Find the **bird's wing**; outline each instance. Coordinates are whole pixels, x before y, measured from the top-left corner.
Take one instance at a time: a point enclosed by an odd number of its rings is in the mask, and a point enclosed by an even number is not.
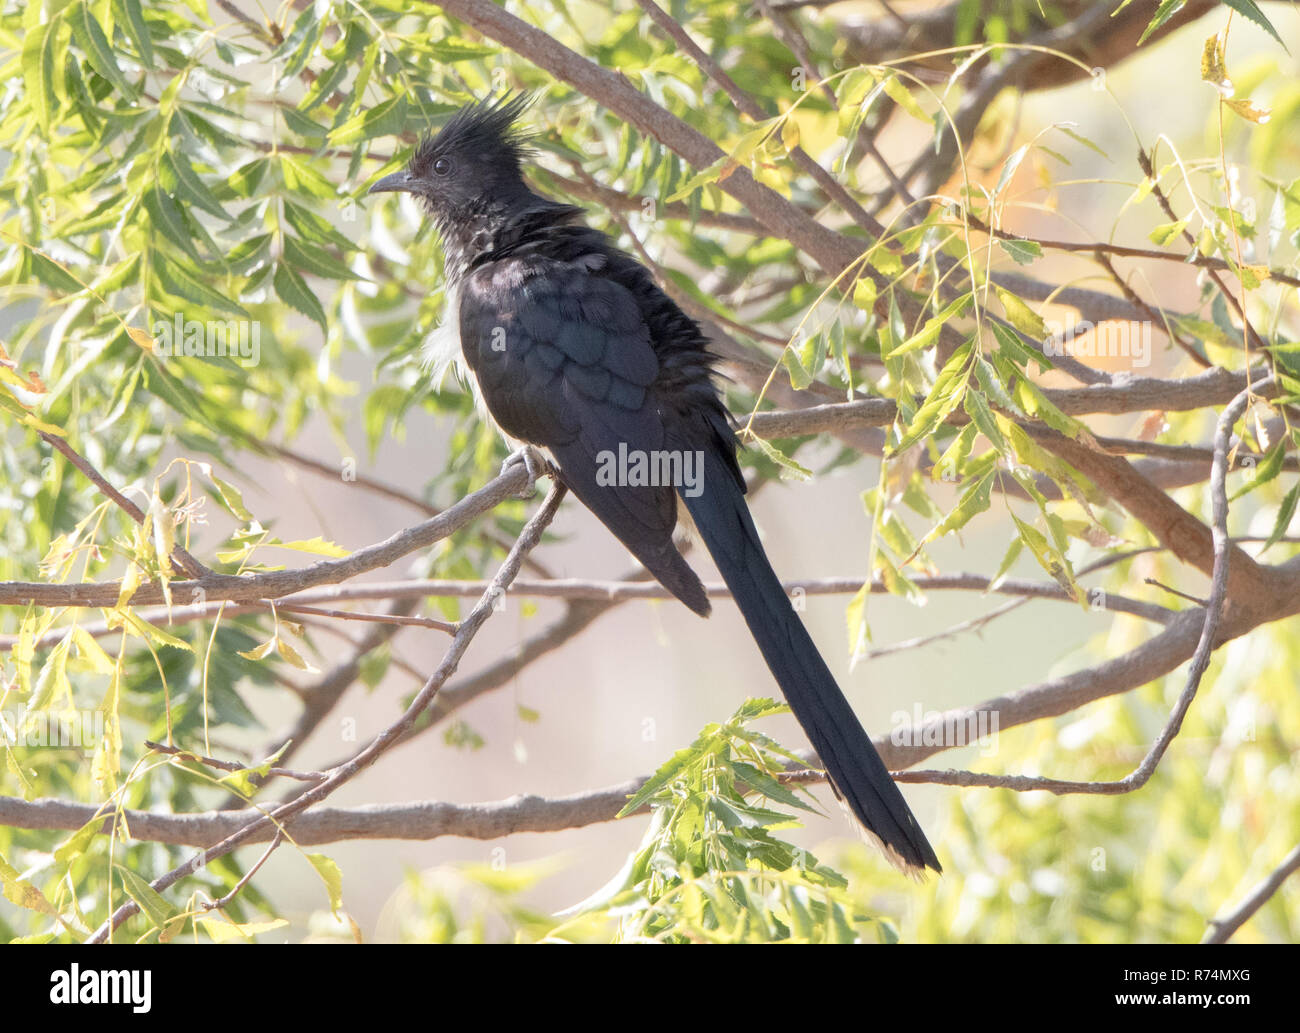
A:
[[[647,327],[633,294],[617,283],[594,274],[588,264],[509,258],[481,266],[467,277],[461,292],[459,322],[462,352],[490,414],[508,435],[550,451],[568,487],[670,591],[698,613],[708,613],[709,605],[702,586],[671,541],[678,513],[673,485],[609,483],[607,475],[619,455],[648,455],[668,449],[664,424],[652,386],[661,370]]]

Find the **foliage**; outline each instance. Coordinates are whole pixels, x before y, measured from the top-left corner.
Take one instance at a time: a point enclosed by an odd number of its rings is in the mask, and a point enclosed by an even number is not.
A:
[[[560,925],[515,904],[513,897],[546,872],[521,867],[499,870],[474,865],[453,873],[439,869],[425,878],[411,877],[387,908],[401,928],[401,939],[417,942],[481,942],[494,923],[498,940],[509,930],[518,939],[570,942],[612,938],[614,942],[813,943],[896,942],[894,926],[868,913],[862,902],[849,893],[846,878],[774,833],[798,825],[791,815],[747,799],[755,794],[774,804],[805,811],[813,809],[780,779],[789,766],[802,769],[801,761],[748,723],[789,709],[768,699],[748,700],[726,723],[709,725],[691,745],[676,752],[629,801],[622,813],[631,815],[648,805],[651,814],[642,843],[608,885],[566,912]]]
[[[409,201],[365,200],[365,188],[468,97],[511,89],[533,91],[539,188],[582,204],[629,248],[641,243],[678,299],[738,337],[762,371],[727,388],[740,420],[792,398],[887,400],[898,413],[871,458],[843,440],[746,436],[746,470],[758,481],[847,470],[861,482],[868,572],[896,596],[915,604],[961,542],[983,534],[985,574],[1050,580],[1086,614],[1092,585],[1115,592],[1179,579],[1167,554],[1126,560],[1084,583],[1090,563],[1157,544],[1157,535],[1023,429],[1034,423],[1092,447],[1103,432],[1052,401],[1070,362],[1050,353],[1056,297],[1086,277],[1025,216],[1034,211],[1068,215],[1091,245],[1140,242],[1150,264],[1112,287],[1153,297],[1147,268],[1196,280],[1191,301],[1147,316],[1182,345],[1151,359],[1169,376],[1266,361],[1291,403],[1300,395],[1294,274],[1300,237],[1300,91],[1273,49],[1240,62],[1229,46],[1246,26],[1283,40],[1253,0],[1224,0],[1235,18],[1204,41],[1198,68],[1176,70],[1214,99],[1197,139],[1144,138],[1131,117],[1148,95],[1106,95],[1087,126],[1062,118],[1022,132],[1003,100],[971,127],[951,170],[922,201],[891,199],[865,149],[888,129],[938,160],[961,92],[1055,6],[1018,0],[966,5],[939,81],[901,60],[860,62],[832,19],[800,20],[818,76],[763,19],[739,15],[735,0],[667,6],[765,111],[749,119],[678,44],[649,30],[637,6],[513,0],[505,7],[629,83],[722,149],[712,165],[694,168],[660,140],[440,11],[397,1],[291,3],[264,20],[203,0],[8,0],[0,10],[0,148],[8,160],[0,176],[0,580],[122,583],[115,607],[5,606],[0,621],[10,649],[0,672],[0,795],[91,802],[105,813],[205,811],[253,788],[267,762],[256,700],[328,665],[332,648],[292,614],[254,610],[172,625],[128,602],[136,586],[184,579],[171,563],[179,544],[221,574],[258,574],[348,550],[278,522],[265,472],[309,425],[328,428],[345,482],[390,439],[414,445],[436,429],[446,456],[401,487],[423,505],[447,506],[495,475],[505,449],[452,378],[430,377],[421,348],[445,316],[440,247]],[[1277,622],[1225,647],[1172,754],[1138,798],[1066,797],[956,788],[940,840],[949,874],[923,893],[924,916],[896,923],[907,939],[1194,939],[1210,914],[1264,875],[1300,826],[1293,778],[1295,636]],[[846,853],[850,881],[778,838],[790,815],[745,801],[742,782],[784,809],[807,806],[776,779],[785,751],[746,724],[772,711],[759,701],[673,756],[632,803],[653,809],[645,840],[616,879],[563,926],[520,902],[537,874],[469,871],[446,883],[413,877],[399,939],[893,940],[879,904],[880,867]],[[250,882],[218,915],[200,908],[232,891],[259,854],[221,857],[163,895],[147,885],[189,856],[182,848],[94,835],[95,822],[74,833],[0,827],[0,938],[83,939],[129,896],[143,908],[122,939],[239,938],[277,927],[280,909]],[[993,770],[1095,779],[1126,774],[1158,730],[1182,681],[1174,675],[1080,713],[1006,732]],[[1233,523],[1265,541],[1270,562],[1293,556],[1295,426],[1259,407],[1243,421],[1233,451]],[[788,239],[752,231],[727,181],[746,173],[853,242],[859,257],[832,275]],[[520,530],[527,507],[512,499],[428,552],[417,573],[435,578],[481,578]],[[1151,449],[1207,441],[1215,412],[1169,408],[1139,427],[1107,428]],[[834,213],[795,157],[802,148],[887,223],[878,237]],[[1136,645],[1148,632],[1125,617],[1065,662],[1081,668]],[[76,749],[22,744],[51,714],[90,721],[94,738]],[[299,853],[346,939],[337,871],[327,856]],[[140,506],[140,522],[94,489],[57,442],[64,442]],[[873,638],[868,585],[847,606],[849,648],[861,656]],[[149,750],[144,741],[241,759],[233,775]],[[1294,938],[1297,904],[1279,896],[1262,914],[1263,936]],[[1208,514],[1207,494],[1197,482],[1174,492],[1188,512]],[[1165,0],[1149,19],[1153,35],[1184,6]],[[469,725],[455,725],[448,744],[482,742]],[[461,616],[450,597],[430,604],[445,619]],[[1163,44],[1146,43],[1136,60],[1160,62]],[[592,184],[635,202],[604,204]]]

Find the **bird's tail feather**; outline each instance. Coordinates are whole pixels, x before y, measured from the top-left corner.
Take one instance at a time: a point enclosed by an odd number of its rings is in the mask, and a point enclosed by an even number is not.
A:
[[[763,549],[740,486],[724,457],[711,449],[705,451],[703,491],[695,497],[682,495],[700,536],[713,557],[782,692],[818,754],[836,791],[865,829],[878,840],[892,863],[913,875],[926,869],[941,870],[935,853],[788,598]]]

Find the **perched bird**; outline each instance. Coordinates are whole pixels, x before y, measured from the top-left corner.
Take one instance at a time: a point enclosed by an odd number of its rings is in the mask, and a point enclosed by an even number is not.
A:
[[[657,286],[648,270],[597,231],[578,223],[581,209],[540,196],[528,187],[521,172],[527,139],[515,125],[528,100],[519,96],[471,103],[418,146],[406,168],[376,181],[369,192],[402,191],[415,195],[436,223],[444,247],[449,306],[446,321],[482,405],[508,439],[545,454],[566,485],[667,589],[696,613],[707,617],[711,607],[701,582],[673,543],[680,498],[714,559],[782,692],[813,745],[838,795],[896,865],[912,874],[941,869],[936,855],[803,625],[767,559],[744,497],[746,486],[736,457],[737,439],[712,374],[713,362],[700,327]],[[534,454],[522,453],[536,474]]]

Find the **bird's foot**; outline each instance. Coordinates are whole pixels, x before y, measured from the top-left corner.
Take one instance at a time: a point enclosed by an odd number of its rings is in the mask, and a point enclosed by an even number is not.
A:
[[[513,466],[523,463],[529,479],[524,488],[517,493],[520,499],[531,499],[537,495],[536,482],[538,478],[552,474],[550,464],[542,454],[532,445],[524,445],[508,456],[501,466],[501,475],[506,474]]]

